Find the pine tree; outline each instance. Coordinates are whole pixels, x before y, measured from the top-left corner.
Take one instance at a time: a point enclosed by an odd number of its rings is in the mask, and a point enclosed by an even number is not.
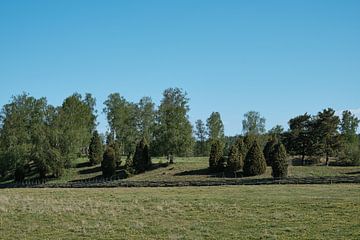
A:
[[[115,173],[116,168],[115,157],[115,152],[113,148],[111,147],[107,147],[107,148],[103,155],[103,159],[101,163],[101,166],[104,178],[105,177],[110,177],[114,175]]]
[[[101,162],[103,156],[101,139],[97,131],[95,130],[93,133],[89,147],[89,161],[91,165],[95,165]]]
[[[272,176],[275,178],[285,178],[287,177],[288,169],[287,155],[286,150],[283,144],[279,143],[274,146],[274,149],[271,154],[272,170]]]
[[[216,140],[212,143],[211,148],[209,160],[209,167],[210,171],[215,172],[219,170],[219,164],[220,164],[223,152],[221,146],[221,144],[219,140]]]
[[[132,164],[135,171],[136,172],[143,172],[148,169],[151,165],[151,160],[149,152],[149,148],[145,137],[137,144],[135,153],[134,155]]]
[[[269,166],[273,165],[271,163],[271,158],[270,156],[272,152],[273,151],[275,146],[278,142],[278,141],[275,136],[272,136],[266,144],[264,148],[263,152],[266,162],[267,165]]]
[[[261,151],[257,141],[255,141],[250,149],[247,154],[244,163],[243,171],[245,176],[254,176],[263,174],[266,170],[266,164],[264,156],[262,151]]]
[[[242,155],[239,153],[238,146],[234,145],[233,144],[230,148],[229,155],[227,161],[227,169],[230,171],[235,172],[241,169],[242,165]]]

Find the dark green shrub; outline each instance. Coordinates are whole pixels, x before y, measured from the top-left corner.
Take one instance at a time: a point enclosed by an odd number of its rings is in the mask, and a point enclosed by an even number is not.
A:
[[[246,156],[247,152],[247,151],[246,147],[242,138],[238,138],[235,143],[236,147],[237,146],[239,153],[242,157],[242,161],[243,163],[243,158]],[[242,162],[241,169],[243,165],[243,164]]]
[[[246,156],[248,152],[253,145],[256,140],[256,136],[255,136],[251,134],[247,134],[244,138],[243,142],[244,144],[244,153],[245,155],[243,156]]]
[[[252,146],[249,150],[246,156],[244,163],[243,171],[245,176],[254,176],[263,174],[266,170],[266,164],[264,156],[262,151],[261,151],[257,141],[255,141]]]
[[[277,139],[275,137],[271,137],[271,139],[269,139],[264,148],[263,152],[266,162],[266,163],[268,166],[272,166],[271,159],[271,154],[274,150],[275,145],[278,143]]]
[[[24,167],[23,166],[19,166],[15,169],[14,178],[16,182],[20,182],[24,181],[26,172]]]
[[[211,146],[209,161],[209,170],[212,172],[217,172],[219,169],[220,161],[222,157],[223,151],[221,147],[221,144],[219,140],[214,140]]]
[[[103,156],[102,145],[101,139],[97,131],[94,131],[91,140],[89,147],[89,161],[91,165],[95,165],[101,162]]]
[[[238,148],[238,146],[234,145],[233,144],[230,148],[229,155],[227,161],[227,170],[233,172],[237,171],[241,169],[243,164],[242,163],[242,156],[239,151]]]
[[[135,153],[133,159],[132,165],[136,172],[143,172],[151,167],[151,158],[149,152],[149,148],[147,142],[145,138],[141,138],[143,139],[137,144]]]
[[[285,178],[287,177],[288,169],[287,155],[286,150],[283,144],[280,143],[275,145],[273,150],[270,156],[272,164],[272,176],[275,178]]]
[[[107,148],[103,155],[103,159],[101,163],[101,166],[104,178],[105,177],[110,177],[114,175],[115,173],[116,168],[115,157],[115,152],[113,148],[111,147],[107,147]]]

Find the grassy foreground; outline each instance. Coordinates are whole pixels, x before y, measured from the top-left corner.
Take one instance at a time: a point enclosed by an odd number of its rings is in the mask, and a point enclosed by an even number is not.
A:
[[[206,187],[168,188],[137,188],[89,189],[0,189],[0,227],[1,239],[360,239],[360,186],[355,184],[351,185],[294,185]]]

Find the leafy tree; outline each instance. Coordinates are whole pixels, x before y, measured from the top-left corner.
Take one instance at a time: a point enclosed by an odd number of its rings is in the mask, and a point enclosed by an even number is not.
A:
[[[263,174],[266,170],[266,164],[264,156],[262,151],[261,151],[257,141],[255,141],[252,146],[249,150],[246,156],[244,163],[243,171],[245,176],[254,176]]]
[[[243,165],[243,161],[241,153],[240,154],[238,146],[234,144],[230,148],[229,155],[227,161],[227,167],[229,171],[235,172],[241,169]]]
[[[213,112],[207,120],[207,123],[206,123],[208,130],[209,139],[210,143],[211,143],[216,140],[219,140],[221,144],[224,144],[224,136],[225,138],[224,131],[224,127],[223,123],[221,119],[220,113],[216,112]]]
[[[271,154],[274,150],[275,145],[278,144],[278,141],[276,137],[274,136],[272,136],[268,141],[265,146],[263,152],[267,165],[270,166],[272,165],[271,160],[272,162],[271,155]]]
[[[114,175],[116,170],[115,153],[114,149],[111,147],[107,147],[103,155],[103,159],[101,163],[101,166],[104,178],[105,177],[110,177]]]
[[[209,169],[211,172],[215,172],[219,171],[219,170],[221,163],[223,152],[222,146],[219,140],[214,140],[211,146],[209,161]]]
[[[136,172],[143,172],[151,167],[151,158],[149,152],[149,147],[145,137],[143,137],[141,141],[137,144],[135,153],[133,159],[132,164],[135,171]]]
[[[342,119],[340,125],[340,130],[342,135],[346,142],[350,144],[359,142],[358,141],[358,138],[356,132],[359,125],[360,121],[356,116],[349,111],[343,111],[342,114]]]
[[[195,133],[197,140],[196,150],[196,154],[199,156],[205,156],[207,151],[206,141],[206,137],[207,133],[206,134],[206,129],[205,125],[202,120],[201,121],[200,119],[196,121],[195,126]]]
[[[272,176],[275,178],[285,178],[287,177],[288,169],[287,155],[286,150],[283,144],[279,143],[277,144],[276,144],[271,154],[272,172]]]
[[[92,135],[96,125],[96,117],[94,111],[94,105],[95,99],[92,98],[90,94],[87,94],[84,100],[81,95],[76,93],[65,99],[62,105],[58,111],[57,127],[59,128],[61,133],[60,138],[60,148],[62,156],[65,158],[65,167],[71,167],[73,161],[77,158],[79,154],[86,153],[90,143]]]
[[[101,162],[102,161],[103,153],[102,149],[103,145],[101,141],[100,137],[97,131],[95,130],[92,137],[89,148],[89,160],[91,165],[95,165]]]
[[[178,88],[169,88],[164,91],[160,106],[157,112],[155,138],[156,144],[153,144],[158,147],[157,152],[158,155],[163,155],[174,156],[172,155],[184,156],[188,155],[192,152],[194,141],[192,134],[192,127],[188,116],[189,108],[188,104],[189,100],[184,92]]]
[[[127,101],[118,93],[114,93],[109,95],[107,100],[104,102],[105,106],[103,112],[107,115],[107,119],[110,127],[111,132],[115,134],[115,139],[119,140],[123,149],[126,154],[131,154],[134,152],[136,141],[139,135],[138,122],[138,112],[137,105],[133,103]],[[143,131],[148,131],[143,127]]]
[[[255,111],[250,111],[245,114],[244,115],[244,119],[242,122],[243,127],[243,131],[245,135],[257,135],[265,133],[265,125],[266,119],[263,117],[261,117],[260,113]]]
[[[340,146],[340,139],[338,131],[338,127],[340,123],[339,117],[335,115],[335,111],[330,108],[322,110],[324,111],[319,112],[315,120],[315,128],[316,134],[318,138],[319,144],[319,148],[322,154],[325,154],[326,160],[326,166],[329,162],[329,158]]]
[[[138,106],[138,112],[137,116],[138,126],[140,134],[140,136],[144,137],[148,143],[152,141],[153,139],[153,133],[155,125],[155,105],[152,101],[150,97],[144,97],[139,101]]]

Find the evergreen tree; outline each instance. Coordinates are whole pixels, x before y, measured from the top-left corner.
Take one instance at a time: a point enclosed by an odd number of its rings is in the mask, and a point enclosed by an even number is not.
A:
[[[89,161],[91,165],[95,165],[101,162],[102,160],[103,154],[102,147],[102,143],[99,135],[97,131],[95,130],[93,133],[93,134],[89,147]]]
[[[271,160],[271,154],[274,149],[275,146],[278,142],[277,138],[274,136],[272,136],[268,141],[265,146],[263,152],[267,165],[270,166],[272,165]]]
[[[135,153],[133,159],[132,164],[135,171],[136,172],[144,172],[145,170],[149,169],[152,163],[151,162],[151,158],[149,152],[149,147],[148,145],[145,137],[143,137],[141,141],[137,144]]]
[[[247,153],[247,150],[243,140],[241,137],[238,137],[236,140],[235,145],[237,146],[239,154],[241,155],[242,162],[241,169],[243,166],[243,161]]]
[[[272,176],[275,178],[286,178],[288,173],[288,166],[287,155],[286,150],[283,144],[279,143],[275,145],[272,152],[271,153],[272,171]]]
[[[246,156],[244,163],[243,171],[245,176],[254,176],[263,174],[266,170],[266,164],[264,156],[262,151],[261,151],[257,141],[255,141],[252,146],[249,150]]]
[[[115,157],[115,152],[113,148],[108,146],[103,155],[103,159],[101,163],[101,166],[104,178],[105,177],[110,177],[114,175],[115,173],[116,168]]]
[[[211,146],[211,148],[209,160],[209,168],[211,172],[217,172],[219,169],[219,165],[221,165],[221,160],[223,152],[220,141],[219,140],[215,140]]]
[[[248,134],[247,136],[246,134],[243,141],[244,145],[244,156],[246,156],[249,150],[253,145],[256,140],[256,136],[252,134]]]
[[[235,172],[241,169],[243,164],[241,163],[243,162],[241,153],[239,151],[238,146],[234,144],[230,148],[229,155],[227,161],[227,169],[230,171]]]

